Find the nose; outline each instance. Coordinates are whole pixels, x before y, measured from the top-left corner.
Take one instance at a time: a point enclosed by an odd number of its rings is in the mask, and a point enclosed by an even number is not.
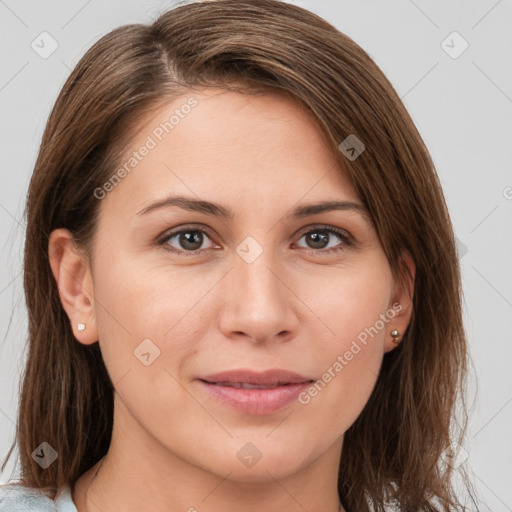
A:
[[[232,339],[246,339],[256,343],[260,343],[272,340],[281,341],[289,340],[297,334],[298,318],[295,308],[298,302],[290,286],[287,282],[286,273],[283,266],[276,261],[270,250],[264,250],[254,261],[249,262],[236,254],[235,258],[234,267],[224,279],[221,294],[223,303],[220,314],[219,327],[225,337]]]

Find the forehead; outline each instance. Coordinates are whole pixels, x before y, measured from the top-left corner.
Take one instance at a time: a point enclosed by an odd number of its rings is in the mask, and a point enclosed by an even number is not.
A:
[[[250,95],[219,89],[190,90],[181,96],[152,110],[138,122],[120,160],[119,168],[125,168],[123,179],[107,197],[109,202],[123,195],[124,208],[131,208],[130,213],[145,207],[150,202],[173,193],[240,205],[269,206],[277,201],[290,205],[305,199],[311,201],[328,198],[358,198],[349,178],[313,115],[297,101],[282,94]]]

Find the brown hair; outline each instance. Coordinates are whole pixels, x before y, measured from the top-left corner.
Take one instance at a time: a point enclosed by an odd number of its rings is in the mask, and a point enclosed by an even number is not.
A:
[[[16,439],[20,454],[22,484],[55,494],[61,487],[73,483],[108,451],[113,421],[113,388],[97,343],[86,347],[75,339],[49,266],[48,247],[50,232],[61,227],[71,230],[78,244],[90,255],[100,203],[92,193],[113,175],[132,130],[143,115],[194,87],[238,88],[251,94],[261,90],[279,91],[298,99],[315,117],[371,215],[395,279],[405,279],[400,253],[405,250],[413,257],[416,268],[412,319],[399,347],[385,355],[377,384],[364,410],[345,435],[339,470],[339,496],[349,511],[379,510],[390,504],[407,511],[463,510],[451,484],[452,468],[443,463],[442,453],[454,439],[460,441],[468,417],[454,422],[454,407],[462,403],[467,362],[466,341],[461,312],[462,296],[459,267],[452,226],[435,168],[421,137],[392,85],[365,51],[323,19],[299,7],[275,0],[221,0],[187,3],[162,14],[154,23],[121,26],[103,37],[86,52],[65,83],[48,120],[28,192],[24,274],[24,285],[29,316],[29,355],[22,383]],[[58,459],[44,470],[31,458],[31,452],[45,440],[58,452]],[[352,133],[365,144],[365,151],[355,160],[346,159],[337,146]]]

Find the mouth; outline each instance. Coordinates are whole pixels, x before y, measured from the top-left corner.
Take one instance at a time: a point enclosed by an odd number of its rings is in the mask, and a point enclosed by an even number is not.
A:
[[[261,373],[245,370],[233,370],[203,377],[197,379],[203,390],[220,404],[248,414],[258,415],[271,414],[297,401],[298,395],[308,387],[315,380],[295,373],[282,370],[271,370]]]

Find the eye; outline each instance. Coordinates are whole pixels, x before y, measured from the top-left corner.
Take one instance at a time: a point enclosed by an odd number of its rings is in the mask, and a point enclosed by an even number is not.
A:
[[[331,254],[348,248],[354,245],[350,235],[339,229],[329,226],[321,226],[314,226],[302,234],[301,239],[304,238],[313,250],[309,252],[316,254]],[[330,242],[334,238],[342,242],[329,247]]]
[[[196,227],[184,227],[179,230],[168,233],[162,238],[159,240],[159,244],[163,246],[168,251],[185,255],[198,255],[209,248],[200,248],[207,239],[211,240],[209,234],[204,229],[200,229]],[[171,243],[174,239],[174,245]]]

